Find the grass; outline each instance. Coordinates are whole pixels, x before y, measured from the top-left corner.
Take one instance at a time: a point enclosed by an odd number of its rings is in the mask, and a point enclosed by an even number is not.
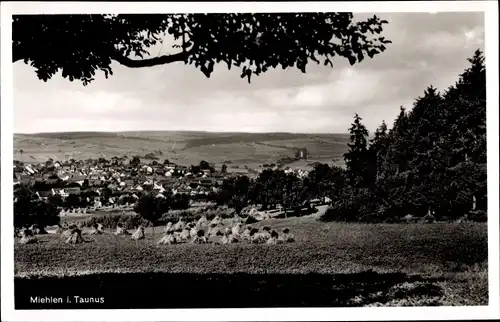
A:
[[[234,307],[318,306],[394,306],[417,305],[485,305],[488,300],[487,267],[487,235],[486,224],[477,223],[455,224],[355,224],[321,223],[310,217],[275,219],[254,225],[270,225],[275,229],[290,228],[297,238],[297,243],[273,246],[245,244],[219,245],[155,245],[161,235],[158,228],[154,236],[147,230],[146,239],[136,242],[127,237],[118,237],[108,234],[98,236],[84,235],[86,243],[77,245],[68,245],[56,235],[39,235],[40,243],[31,245],[15,244],[16,308],[35,309],[27,301],[30,290],[51,290],[52,294],[65,294],[77,291],[84,294],[103,294],[108,297],[107,308]],[[163,297],[155,297],[153,290],[165,293]],[[189,297],[190,301],[181,301],[182,293]],[[104,308],[96,304],[87,308]],[[140,299],[130,295],[141,293]],[[217,294],[217,301],[209,294]],[[224,297],[228,292],[235,296]]]

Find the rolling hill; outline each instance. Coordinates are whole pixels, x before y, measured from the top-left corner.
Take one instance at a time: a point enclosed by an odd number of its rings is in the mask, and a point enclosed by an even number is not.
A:
[[[42,162],[50,158],[55,160],[80,159],[103,157],[144,155],[151,152],[161,151],[163,155],[160,160],[166,159],[182,165],[198,164],[202,159],[219,165],[224,162],[231,164],[230,168],[245,166],[254,168],[266,163],[275,163],[281,158],[294,156],[296,149],[301,148],[307,148],[309,155],[308,160],[302,160],[291,163],[291,167],[308,167],[315,162],[320,162],[343,165],[343,155],[347,150],[347,143],[350,137],[346,134],[306,134],[284,133],[229,133],[199,132],[142,131],[138,132],[74,132],[19,134],[14,134],[14,158],[27,163],[36,162]]]

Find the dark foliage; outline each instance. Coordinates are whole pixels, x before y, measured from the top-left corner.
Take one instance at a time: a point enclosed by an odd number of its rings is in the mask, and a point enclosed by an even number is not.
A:
[[[42,232],[46,226],[59,224],[59,216],[60,208],[57,202],[51,199],[50,202],[41,200],[34,191],[26,187],[22,186],[14,191],[14,228],[27,228],[35,224]]]
[[[163,198],[156,197],[155,195],[147,193],[141,196],[137,202],[134,207],[134,211],[142,217],[145,220],[152,224],[154,226],[161,217],[165,213],[170,209],[170,203],[171,201],[170,196]]]
[[[443,94],[439,93],[433,86],[429,86],[425,91],[423,96],[416,99],[412,109],[409,113],[402,107],[392,129],[388,131],[385,122],[378,128],[368,148],[365,138],[368,134],[357,115],[351,131],[351,139],[350,150],[346,155],[348,186],[334,198],[335,202],[323,218],[329,220],[362,221],[372,222],[397,221],[407,215],[421,217],[425,215],[432,216],[439,220],[455,220],[467,215],[478,220],[484,220],[487,205],[486,132],[486,88],[484,58],[479,49],[469,61],[471,65],[460,77],[458,82]]]
[[[33,67],[40,79],[46,81],[61,69],[63,76],[71,81],[80,80],[85,85],[93,81],[96,71],[103,71],[106,77],[112,75],[111,60],[131,68],[146,67],[177,62],[183,62],[200,70],[206,77],[210,77],[216,64],[224,62],[229,69],[233,67],[241,68],[241,77],[250,80],[252,75],[259,75],[280,65],[283,69],[295,67],[305,73],[308,62],[333,66],[332,59],[337,56],[348,60],[352,64],[359,63],[367,56],[371,58],[387,49],[385,45],[391,42],[380,35],[383,31],[382,26],[388,22],[375,16],[363,21],[355,22],[351,13],[284,13],[176,14],[155,14],[147,15],[133,14],[105,15],[99,14],[83,15],[17,15],[13,17],[13,62],[21,60]],[[145,59],[151,47],[162,42],[163,34],[168,34],[179,42],[174,47],[178,53]]]

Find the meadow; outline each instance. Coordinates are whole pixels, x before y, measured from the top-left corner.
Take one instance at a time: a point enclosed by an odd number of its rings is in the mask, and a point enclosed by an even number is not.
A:
[[[26,163],[43,162],[50,158],[55,160],[82,159],[103,157],[105,158],[140,155],[160,151],[164,154],[159,159],[167,159],[178,164],[187,166],[198,163],[203,160],[217,164],[228,163],[229,172],[234,166],[256,168],[266,163],[275,163],[280,159],[286,157],[293,157],[297,148],[306,148],[309,153],[308,162],[299,162],[296,166],[305,167],[311,167],[312,163],[319,162],[342,165],[343,161],[342,155],[347,151],[348,134],[303,134],[281,133],[225,133],[203,132],[172,132],[164,131],[152,132],[83,132],[20,134],[14,134],[14,158]]]
[[[41,235],[39,244],[25,245],[15,244],[15,283],[17,308],[36,309],[26,301],[34,288],[53,295],[70,293],[101,294],[107,298],[106,308],[245,307],[308,306],[457,305],[485,305],[488,300],[487,269],[487,224],[475,223],[398,224],[358,224],[324,223],[311,216],[297,218],[271,219],[253,226],[269,225],[274,229],[290,228],[297,238],[294,244],[268,245],[243,244],[217,245],[157,245],[161,229],[157,229],[155,235],[148,229],[146,239],[135,242],[128,237],[119,237],[109,234],[94,236],[84,234],[84,244],[68,245],[57,235]],[[105,308],[100,304],[88,304],[88,308]],[[44,308],[59,308],[54,303]],[[157,297],[155,290],[164,295]]]

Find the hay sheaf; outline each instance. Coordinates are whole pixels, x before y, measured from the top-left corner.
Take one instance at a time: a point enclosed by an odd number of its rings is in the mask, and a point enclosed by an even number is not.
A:
[[[38,243],[38,241],[34,234],[33,230],[29,229],[23,229],[20,233],[21,238],[19,242],[21,244],[31,244]]]
[[[89,234],[92,235],[100,235],[104,233],[103,226],[102,224],[95,224],[94,223],[93,228]]]
[[[122,226],[120,224],[119,227],[118,225],[114,234],[116,236],[127,236],[131,234]]]
[[[79,228],[75,228],[70,231],[70,235],[66,240],[65,242],[68,244],[79,244],[84,242],[82,235],[82,231]]]
[[[139,226],[136,231],[132,234],[131,238],[135,240],[145,239],[145,231],[143,226]]]
[[[19,243],[22,244],[33,244],[38,243],[37,237],[36,239],[34,236],[26,237],[23,236],[20,240]]]
[[[176,240],[172,232],[169,232],[166,234],[159,240],[158,245],[171,245],[176,244]]]

